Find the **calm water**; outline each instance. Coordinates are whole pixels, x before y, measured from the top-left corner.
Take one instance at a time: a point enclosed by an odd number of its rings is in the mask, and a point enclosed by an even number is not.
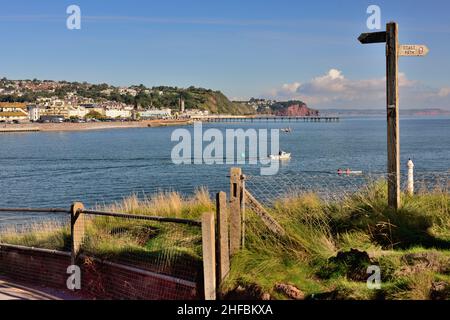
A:
[[[200,186],[207,186],[210,191],[228,190],[227,177],[229,167],[225,165],[173,165],[170,158],[171,150],[175,144],[169,140],[174,127],[156,128],[122,129],[78,132],[0,134],[0,207],[22,207],[26,206],[47,207],[67,207],[76,199],[89,206],[119,200],[132,193],[151,194],[157,191],[170,189],[188,193]],[[293,158],[281,167],[280,172],[335,172],[339,167],[368,172],[384,172],[386,164],[386,129],[385,120],[381,118],[341,119],[340,123],[261,123],[207,124],[204,129],[215,127],[223,130],[227,128],[282,128],[288,126],[293,127],[293,134],[280,134],[282,149],[292,153]],[[401,121],[401,159],[403,167],[409,157],[415,161],[417,171],[449,171],[450,149],[450,118],[409,118]],[[259,173],[257,166],[245,166],[245,173]]]

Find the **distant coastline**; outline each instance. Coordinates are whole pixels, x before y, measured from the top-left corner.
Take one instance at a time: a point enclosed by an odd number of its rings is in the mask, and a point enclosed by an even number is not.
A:
[[[385,116],[386,112],[385,108],[380,107],[379,109],[326,109],[321,109],[319,110],[322,115],[329,115],[352,116]],[[423,109],[404,109],[400,108],[400,116],[450,116],[450,111],[445,110],[437,108]]]

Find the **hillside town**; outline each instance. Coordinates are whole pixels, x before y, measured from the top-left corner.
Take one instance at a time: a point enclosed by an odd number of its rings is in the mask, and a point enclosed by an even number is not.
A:
[[[141,92],[147,95],[155,93],[147,89],[140,89],[129,87],[110,87],[106,85],[99,86],[95,85],[81,84],[75,86],[66,82],[27,80],[8,80],[4,78],[0,81],[0,122],[7,123],[39,122],[46,123],[104,121],[122,121],[164,119],[188,119],[194,116],[207,116],[210,111],[193,108],[186,109],[185,100],[181,95],[170,102],[164,107],[157,107],[150,104],[139,103],[138,96]],[[86,86],[94,87],[95,93],[85,90]],[[157,90],[156,95],[162,96],[166,93],[162,90]],[[97,87],[104,89],[99,91]]]
[[[3,77],[0,81],[0,123],[14,123],[35,122],[46,123],[116,121],[156,120],[175,119],[186,119],[206,117],[213,114],[218,115],[240,115],[253,116],[258,114],[278,116],[302,117],[309,116],[318,116],[320,112],[309,108],[303,101],[293,101],[281,102],[274,100],[258,99],[252,98],[247,101],[231,101],[219,91],[213,91],[208,89],[191,87],[186,89],[174,87],[158,87],[148,88],[143,85],[124,87],[117,87],[106,84],[94,84],[74,82],[45,80],[10,80]]]

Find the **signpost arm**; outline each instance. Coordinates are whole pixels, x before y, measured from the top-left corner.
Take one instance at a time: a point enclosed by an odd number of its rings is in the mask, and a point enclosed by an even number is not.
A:
[[[386,44],[387,66],[387,147],[388,161],[387,165],[388,181],[388,204],[390,208],[398,209],[400,204],[400,165],[399,122],[399,107],[398,84],[398,47],[398,27],[397,23],[392,22],[387,24]]]

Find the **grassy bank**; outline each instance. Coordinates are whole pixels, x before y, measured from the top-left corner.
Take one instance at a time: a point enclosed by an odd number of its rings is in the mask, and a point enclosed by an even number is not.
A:
[[[309,299],[409,299],[450,298],[450,197],[448,193],[439,190],[410,197],[403,195],[402,209],[396,213],[387,207],[387,189],[385,183],[376,183],[337,203],[323,203],[314,193],[278,200],[270,213],[279,221],[288,234],[283,238],[270,233],[252,211],[248,213],[246,248],[233,259],[230,276],[222,288],[224,292],[231,292],[230,297],[246,296],[279,298],[284,299],[297,296]],[[367,266],[378,265],[381,270],[381,290],[371,290],[367,288]]]
[[[325,203],[314,194],[308,194],[280,199],[268,211],[286,230],[286,236],[278,236],[270,232],[258,217],[251,211],[247,211],[245,248],[232,258],[231,272],[220,290],[230,298],[283,299],[295,298],[316,299],[450,299],[450,194],[441,190],[419,194],[411,197],[404,195],[402,207],[397,213],[387,207],[386,184],[377,182],[336,203]],[[168,224],[126,221],[102,217],[89,220],[84,251],[107,259],[150,265],[162,257],[170,263],[156,264],[168,271],[185,270],[186,266],[198,264],[201,258],[201,237],[199,229]],[[102,209],[110,211],[184,218],[199,220],[202,212],[214,210],[214,205],[205,190],[200,190],[193,197],[185,199],[176,193],[159,194],[142,200],[134,196]],[[49,224],[37,227],[31,232],[17,234],[13,230],[0,236],[1,242],[56,249],[68,248],[69,230]],[[381,273],[381,290],[371,290],[366,286],[367,268],[372,265],[379,266]]]

